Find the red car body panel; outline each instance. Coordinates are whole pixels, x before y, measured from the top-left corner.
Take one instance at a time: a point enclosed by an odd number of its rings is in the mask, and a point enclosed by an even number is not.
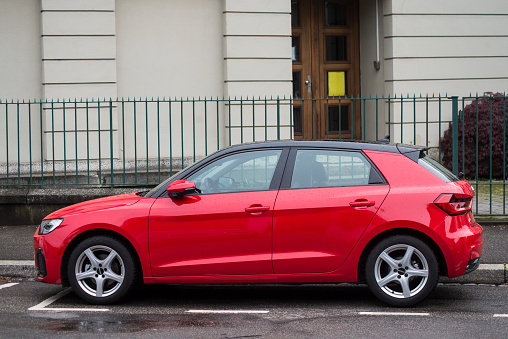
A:
[[[341,187],[335,188],[314,188],[281,190],[276,200],[273,224],[273,264],[275,273],[321,273],[334,271],[341,265],[382,204],[389,190],[389,185],[373,186]],[[350,203],[360,203],[366,201],[365,206],[351,207]]]
[[[272,274],[273,270],[271,260],[271,241],[273,206],[278,191],[263,191],[258,192],[219,194],[196,196],[189,196],[178,199],[161,198],[156,200],[150,212],[149,241],[153,275],[157,277],[166,276],[211,275]],[[248,213],[245,209],[253,206],[266,206],[267,211]]]
[[[377,166],[390,184],[390,193],[371,224],[358,244],[359,248],[363,248],[365,241],[369,241],[381,232],[394,228],[410,228],[422,232],[428,236],[439,246],[446,260],[449,277],[454,277],[464,274],[472,249],[483,243],[482,229],[474,220],[471,212],[465,215],[451,216],[447,214],[433,203],[442,193],[454,193],[474,196],[474,192],[470,184],[466,181],[461,181],[446,183],[416,163],[408,160],[405,156],[400,154],[371,151],[364,151],[367,155]],[[399,170],[404,167],[404,171]],[[414,180],[415,176],[418,180]]]
[[[475,194],[467,181],[445,182],[405,155],[397,153],[363,150],[364,154],[376,165],[388,184],[348,187],[274,190],[257,192],[199,195],[173,199],[166,197],[150,198],[129,194],[93,200],[64,208],[49,215],[45,219],[63,218],[63,223],[48,235],[34,235],[34,250],[42,249],[46,260],[47,276],[37,278],[47,283],[61,283],[62,258],[72,240],[88,231],[106,230],[119,234],[131,244],[139,257],[145,282],[237,283],[276,282],[356,282],[358,278],[358,264],[366,246],[383,232],[408,230],[423,234],[434,242],[443,255],[449,278],[464,274],[468,261],[481,256],[483,249],[482,228],[475,222],[471,212],[452,217],[433,203],[443,192],[471,197]]]
[[[148,246],[148,213],[155,199],[147,199],[139,196],[134,193],[126,194],[92,200],[63,208],[48,215],[47,219],[51,219],[64,217],[63,223],[51,233],[51,237],[39,235],[37,230],[34,236],[34,248],[42,249],[46,257],[47,275],[43,281],[61,284],[60,269],[64,252],[71,241],[77,236],[85,232],[93,230],[107,230],[118,234],[125,238],[135,249],[141,262],[144,276],[151,276]]]

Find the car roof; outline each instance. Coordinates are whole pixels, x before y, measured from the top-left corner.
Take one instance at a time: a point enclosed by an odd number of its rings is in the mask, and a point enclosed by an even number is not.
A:
[[[229,152],[232,150],[244,150],[256,148],[298,147],[308,147],[331,148],[358,150],[366,150],[406,154],[404,153],[415,152],[425,151],[424,147],[414,145],[396,144],[392,144],[379,142],[352,140],[279,140],[275,141],[270,141],[246,143],[239,145],[230,146],[220,151]]]

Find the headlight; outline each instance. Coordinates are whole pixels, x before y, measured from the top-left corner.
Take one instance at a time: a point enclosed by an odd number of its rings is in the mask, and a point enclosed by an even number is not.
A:
[[[48,234],[58,227],[63,221],[63,219],[50,219],[46,220],[43,220],[41,223],[39,230],[39,234],[42,235]]]

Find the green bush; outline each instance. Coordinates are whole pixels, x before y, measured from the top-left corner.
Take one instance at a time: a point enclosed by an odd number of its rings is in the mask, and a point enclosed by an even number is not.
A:
[[[479,97],[478,100],[474,100],[464,108],[463,118],[458,123],[458,163],[459,171],[464,173],[466,178],[475,178],[478,163],[478,178],[490,178],[490,170],[492,170],[492,177],[498,179],[502,179],[504,174],[508,172],[503,173],[503,167],[508,163],[504,149],[508,150],[508,126],[506,126],[506,111],[508,108],[508,98],[504,95],[500,93],[486,93],[485,96]],[[441,141],[443,158],[442,156],[442,162],[448,169],[452,169],[452,123],[450,122],[448,130],[446,130]],[[477,138],[478,140],[478,153],[477,150]],[[491,143],[491,134],[492,136],[492,146]],[[463,152],[464,154],[464,164],[463,161]]]

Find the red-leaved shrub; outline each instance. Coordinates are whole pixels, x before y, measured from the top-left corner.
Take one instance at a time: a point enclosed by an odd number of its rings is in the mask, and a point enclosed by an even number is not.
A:
[[[464,109],[463,119],[458,121],[458,165],[459,171],[463,172],[466,178],[476,178],[476,161],[478,160],[478,178],[490,178],[490,155],[492,151],[492,177],[498,179],[502,179],[503,175],[503,159],[505,159],[505,165],[508,164],[508,160],[503,152],[503,143],[506,143],[506,149],[508,152],[508,125],[504,129],[505,118],[508,114],[504,114],[503,109],[508,110],[508,100],[502,93],[486,93],[485,96],[473,101],[468,105]],[[449,169],[452,170],[452,123],[450,122],[448,130],[446,130],[441,141],[443,158],[441,163]],[[476,143],[478,137],[478,158],[476,160]],[[491,127],[492,121],[492,147],[490,142]],[[505,134],[505,138],[503,140],[503,130]],[[464,164],[463,161],[463,150],[464,152]],[[508,174],[508,168],[505,173]]]

